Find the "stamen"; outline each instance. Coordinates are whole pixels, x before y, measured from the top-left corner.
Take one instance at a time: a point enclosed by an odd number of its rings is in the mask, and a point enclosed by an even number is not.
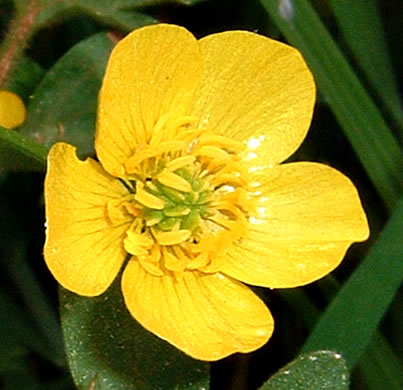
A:
[[[173,247],[174,251],[176,248],[175,254],[170,253],[166,248],[163,250],[164,254],[164,264],[167,269],[171,271],[181,272],[185,269],[189,259],[182,253],[179,257],[179,248]]]
[[[224,184],[230,184],[239,186],[243,186],[247,184],[245,180],[240,176],[237,176],[233,173],[229,173],[219,174],[219,173],[215,175],[215,177],[211,180],[211,184],[216,187],[221,185]]]
[[[195,158],[197,157],[188,155],[189,156],[183,156],[175,159],[171,161],[166,165],[165,170],[169,172],[173,172],[177,170],[178,169],[182,168],[191,164],[197,159]]]
[[[155,238],[160,245],[174,245],[182,243],[189,239],[191,235],[191,231],[186,229],[182,230],[173,231],[165,232],[159,232],[154,229],[152,231]]]
[[[209,261],[208,254],[209,253],[205,252],[200,254],[190,261],[187,265],[187,269],[194,270],[192,269],[197,269],[203,267],[207,265]]]
[[[155,276],[159,276],[160,277],[164,275],[164,273],[159,265],[158,265],[154,263],[149,260],[149,256],[139,256],[138,259],[143,268],[151,274]]]
[[[192,187],[191,184],[180,176],[175,174],[171,172],[163,171],[157,176],[157,180],[162,184],[168,187],[179,190],[184,192],[188,192],[192,191]]]
[[[140,256],[147,256],[154,243],[153,239],[145,234],[139,234],[131,230],[127,231],[127,236],[124,240],[124,247],[127,252],[133,255]]]
[[[149,145],[139,145],[132,156],[125,161],[124,166],[125,164],[126,173],[131,174],[135,172],[139,169],[139,165],[145,160],[156,156],[157,150],[153,147]]]
[[[160,117],[154,126],[152,132],[152,137],[150,141],[151,146],[152,145],[158,145],[164,139],[166,135],[164,130],[165,126],[169,119],[170,115],[170,113],[166,113]]]
[[[176,140],[172,140],[174,141],[165,141],[158,145],[158,151],[159,151],[158,155],[161,155],[165,153],[172,153],[170,154],[184,150],[186,146],[186,143],[182,141]]]
[[[169,217],[176,217],[185,216],[189,214],[190,214],[191,210],[189,207],[183,205],[179,205],[171,208],[166,208],[163,210],[163,214]]]
[[[203,134],[199,139],[199,146],[208,145],[213,145],[222,148],[226,149],[231,152],[238,153],[245,149],[245,147],[242,142],[236,141],[224,136],[218,135],[207,134]]]
[[[146,226],[152,226],[159,223],[162,219],[163,219],[164,215],[161,211],[157,210],[154,210],[146,209],[144,216],[146,222]]]
[[[223,162],[231,161],[231,157],[230,156],[227,152],[220,148],[215,146],[211,146],[207,145],[209,146],[203,146],[198,150],[193,153],[197,156],[209,157],[222,163]]]
[[[135,200],[140,203],[144,206],[153,209],[159,210],[163,210],[165,206],[165,202],[161,199],[156,196],[155,196],[143,189],[144,185],[143,183],[139,182],[138,181],[138,185],[136,187],[136,193],[134,197]]]
[[[117,224],[122,222],[126,220],[130,220],[131,216],[130,217],[131,212],[126,208],[127,201],[133,199],[133,195],[129,195],[120,199],[113,199],[107,202],[106,208],[106,212],[108,217],[113,224]]]

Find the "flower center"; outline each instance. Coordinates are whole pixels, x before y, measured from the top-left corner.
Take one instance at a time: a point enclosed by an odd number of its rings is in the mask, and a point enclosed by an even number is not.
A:
[[[235,243],[247,234],[247,219],[253,203],[248,196],[247,171],[238,157],[244,147],[242,143],[222,136],[193,130],[178,132],[173,140],[156,143],[152,138],[148,144],[138,146],[135,152],[125,163],[127,175],[126,186],[131,189],[131,194],[121,200],[108,203],[108,214],[111,220],[116,222],[124,216],[130,215],[133,220],[124,242],[125,250],[137,259],[146,270],[154,275],[160,276],[172,272],[179,279],[185,270],[196,270],[209,273],[219,271],[227,253]]]

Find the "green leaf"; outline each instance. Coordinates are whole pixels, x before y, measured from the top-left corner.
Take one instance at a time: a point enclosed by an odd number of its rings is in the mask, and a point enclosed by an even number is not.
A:
[[[332,349],[340,351],[346,359],[349,368],[353,368],[370,341],[378,325],[400,286],[403,276],[403,263],[401,258],[403,251],[403,241],[398,239],[403,231],[403,199],[401,199],[396,210],[390,219],[377,241],[364,260],[345,284],[331,303],[312,332],[302,350],[304,352],[320,349]]]
[[[403,162],[401,150],[391,131],[374,103],[369,96],[352,70],[342,53],[329,34],[327,30],[310,4],[308,0],[291,1],[285,0],[261,0],[264,7],[289,42],[300,50],[314,74],[318,86],[335,115],[348,139],[379,194],[389,209],[393,210],[402,192],[401,167]]]
[[[44,70],[36,63],[27,57],[21,57],[18,62],[14,72],[11,73],[11,77],[6,79],[2,85],[2,89],[9,90],[14,92],[24,99],[27,100],[36,86],[38,85],[42,78],[44,74]]]
[[[378,10],[376,0],[352,0],[348,1],[330,0],[329,3],[340,29],[355,58],[375,90],[381,98],[385,106],[397,122],[402,126],[403,124],[403,111],[402,102],[397,87],[398,83],[394,74],[387,49],[387,45]]]
[[[43,146],[24,136],[16,132],[16,130],[10,130],[0,127],[0,169],[11,170],[19,170],[42,171],[46,170],[46,163],[47,149]]]
[[[269,379],[261,388],[261,390],[305,390],[309,389],[322,390],[347,390],[349,383],[349,373],[346,367],[345,362],[340,354],[330,351],[319,351],[309,354],[301,355],[283,368]]]
[[[116,390],[181,389],[203,390],[208,388],[209,376],[209,364],[194,360],[167,343],[147,331],[132,318],[125,307],[121,294],[119,280],[117,280],[106,293],[98,297],[90,298],[79,296],[62,289],[60,291],[61,315],[67,353],[73,378],[77,386],[81,389],[96,388],[97,390],[110,389]]]
[[[47,147],[58,141],[65,141],[78,147],[79,152],[83,155],[89,155],[94,153],[94,139],[98,92],[101,84],[108,57],[114,45],[111,39],[106,34],[102,33],[91,37],[77,44],[60,59],[46,75],[34,93],[28,108],[29,112],[27,120],[19,130],[22,134],[29,136]]]
[[[146,5],[152,5],[157,3],[157,1],[129,0],[62,0],[58,1],[50,0],[42,0],[42,10],[38,15],[36,22],[36,28],[41,28],[53,22],[66,16],[66,13],[78,13],[85,14],[100,22],[126,32],[147,24],[154,23],[155,19],[148,15],[141,13],[141,9]]]

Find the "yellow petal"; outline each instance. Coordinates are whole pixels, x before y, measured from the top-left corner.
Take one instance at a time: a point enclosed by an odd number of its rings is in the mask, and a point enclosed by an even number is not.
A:
[[[117,44],[110,57],[99,98],[98,120],[96,138],[96,147],[98,158],[109,173],[120,177],[124,175],[124,161],[133,155],[137,146],[150,142],[154,127],[160,132],[164,132],[181,117],[187,113],[196,86],[200,81],[202,69],[202,62],[197,41],[186,29],[174,25],[158,24],[137,29]],[[159,138],[165,140],[169,139],[169,133]],[[164,125],[156,124],[164,117]]]
[[[107,205],[110,200],[126,196],[128,191],[120,181],[106,173],[98,162],[91,159],[80,161],[76,156],[74,146],[62,143],[53,145],[48,157],[48,169],[45,181],[45,195],[47,227],[44,254],[47,265],[53,275],[63,287],[80,295],[93,296],[103,293],[112,282],[117,274],[126,255],[123,245],[123,240],[132,218],[128,216],[117,224],[113,224],[107,214]]]
[[[257,157],[260,163],[274,163],[283,161],[295,151],[303,141],[310,125],[315,97],[315,85],[311,74],[299,52],[290,46],[253,33],[242,31],[232,31],[210,35],[200,40],[201,53],[205,61],[205,72],[191,114],[200,118],[201,122],[208,130],[245,143],[247,147],[242,153],[243,160],[250,159],[252,164]]]
[[[170,276],[156,277],[148,273],[135,261],[130,261],[123,274],[122,281],[122,289],[126,305],[133,317],[148,330],[171,343],[179,349],[196,359],[212,361],[217,360],[236,352],[250,352],[262,346],[271,336],[274,325],[272,317],[269,311],[262,301],[246,286],[220,274],[207,275],[197,272],[184,272],[181,278],[176,279]]]
[[[281,165],[255,172],[252,183],[257,197],[256,213],[249,220],[249,236],[236,245],[228,254],[228,258],[223,267],[223,272],[246,283],[274,288],[283,288],[300,286],[316,280],[326,275],[339,265],[350,245],[354,242],[366,240],[369,233],[367,221],[356,189],[349,179],[336,170],[321,164],[304,162]]]
[[[0,126],[4,127],[9,129],[17,127],[23,123],[25,119],[26,115],[26,111],[25,106],[23,102],[19,96],[9,91],[1,90],[0,93]]]

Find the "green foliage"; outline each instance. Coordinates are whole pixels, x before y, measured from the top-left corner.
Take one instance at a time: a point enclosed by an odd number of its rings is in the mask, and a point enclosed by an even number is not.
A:
[[[53,66],[33,93],[29,106],[29,114],[27,120],[19,130],[20,133],[34,139],[49,148],[54,142],[63,141],[76,145],[81,155],[89,155],[94,153],[94,140],[97,103],[97,97],[108,57],[114,45],[112,40],[106,34],[102,33],[91,37],[79,43],[70,50]]]
[[[41,171],[45,170],[46,164],[46,159],[47,151],[45,147],[16,132],[0,127],[0,169],[15,170],[37,170]]]
[[[349,383],[349,374],[344,360],[340,354],[329,351],[318,351],[309,354],[301,355],[282,369],[271,378],[265,385],[261,387],[261,390],[292,390],[320,389],[335,390],[347,390]]]
[[[201,390],[208,388],[209,376],[209,365],[190,358],[169,344],[148,332],[131,317],[124,304],[120,289],[120,284],[118,280],[105,294],[95,298],[85,298],[61,289],[60,296],[62,324],[65,337],[66,347],[72,374],[76,384],[81,389],[88,389],[91,385],[100,390],[108,389],[121,390],[146,390],[150,389]]]
[[[330,0],[329,4],[340,28],[346,42],[349,46],[360,67],[366,75],[368,80],[381,98],[383,103],[395,120],[401,125],[403,125],[403,110],[402,101],[398,91],[398,86],[387,48],[387,44],[376,2],[375,0],[357,0],[348,2],[337,0]]]
[[[403,264],[402,260],[403,242],[395,239],[403,230],[403,198],[381,235],[367,256],[341,290],[323,315],[308,339],[303,349],[305,352],[323,348],[335,349],[342,352],[350,369],[354,366],[365,349],[379,323],[401,284],[403,277]]]
[[[315,115],[319,124],[326,123],[320,130],[322,138],[333,140],[340,126],[353,152],[339,150],[335,165],[352,174],[369,215],[372,232],[371,242],[349,252],[336,282],[328,278],[315,286],[280,291],[274,294],[273,314],[278,324],[273,339],[286,327],[287,340],[271,340],[266,350],[212,364],[212,388],[254,389],[284,362],[290,361],[301,347],[302,354],[271,377],[260,389],[347,389],[350,375],[352,389],[395,390],[403,388],[402,368],[399,353],[403,348],[400,338],[401,315],[393,304],[403,276],[401,235],[403,216],[401,168],[402,156],[398,138],[403,126],[402,100],[393,67],[403,63],[402,50],[388,51],[392,44],[403,40],[397,0],[391,0],[389,8],[384,2],[373,0],[338,1],[278,0],[248,0],[244,2],[189,0],[0,0],[0,87],[19,93],[28,107],[28,117],[23,126],[14,130],[0,129],[0,257],[3,272],[0,276],[0,386],[5,389],[72,389],[71,374],[78,389],[183,389],[201,390],[209,388],[210,365],[192,359],[143,329],[128,313],[122,301],[118,278],[105,294],[94,298],[84,298],[61,289],[59,299],[65,350],[57,318],[55,284],[48,274],[41,257],[44,236],[42,186],[48,148],[56,142],[65,141],[77,146],[81,156],[93,155],[98,92],[109,55],[118,37],[140,26],[161,21],[185,25],[200,36],[216,31],[248,27],[278,38],[280,33],[303,53],[317,81],[321,102]],[[315,160],[315,148],[320,149],[326,163],[331,153],[314,139],[306,150],[308,159]],[[79,20],[90,26],[88,33],[73,34],[63,26]],[[385,31],[387,12],[398,27],[394,40]],[[59,49],[53,33],[60,29],[69,43],[68,48]],[[231,377],[228,387],[217,385],[223,377]],[[285,312],[279,311],[276,299],[289,308]],[[388,310],[392,313],[380,329],[379,325]],[[237,386],[240,375],[248,385]],[[333,112],[336,121],[325,112],[324,108]],[[251,15],[259,16],[258,26]],[[49,61],[43,61],[49,52]]]
[[[267,12],[290,43],[297,47],[302,53],[313,72],[320,91],[324,96],[334,113],[367,173],[383,200],[391,211],[395,207],[402,192],[402,173],[401,169],[403,162],[400,146],[393,136],[391,131],[374,102],[352,70],[343,54],[335,43],[308,0],[301,0],[297,2],[261,0]]]
[[[67,12],[68,14],[77,13],[84,14],[102,23],[124,31],[129,31],[133,29],[149,23],[155,22],[155,19],[146,14],[139,12],[139,8],[149,5],[153,5],[157,1],[127,0],[116,0],[112,1],[106,0],[63,0],[59,1],[47,0],[40,0],[45,10],[39,14],[37,21],[38,27],[51,23],[65,17]]]
[[[16,93],[26,100],[28,100],[31,94],[41,80],[44,74],[44,70],[36,63],[27,57],[23,57],[19,59],[15,72],[6,80],[2,88],[8,90],[10,90]]]

